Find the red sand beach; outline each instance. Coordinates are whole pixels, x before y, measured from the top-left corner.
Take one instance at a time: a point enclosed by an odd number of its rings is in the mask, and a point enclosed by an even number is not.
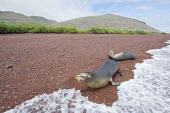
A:
[[[4,35],[0,35],[0,112],[2,112],[12,108],[21,103],[38,95],[45,93],[51,93],[59,89],[63,89],[74,88],[81,91],[83,96],[88,96],[91,101],[98,103],[103,103],[107,105],[111,105],[115,101],[117,100],[117,86],[111,86],[110,84],[103,88],[97,89],[90,89],[84,85],[80,86],[80,84],[75,80],[74,76],[82,72],[95,71],[104,61],[108,59],[108,51],[112,49],[115,54],[124,51],[134,52],[136,55],[136,60],[124,61],[118,62],[121,70],[125,77],[116,76],[116,80],[121,82],[126,81],[133,78],[133,72],[135,63],[139,63],[146,59],[152,58],[149,54],[145,53],[145,51],[152,49],[160,48],[166,46],[165,41],[170,40],[170,35],[132,35],[96,34],[8,34]]]

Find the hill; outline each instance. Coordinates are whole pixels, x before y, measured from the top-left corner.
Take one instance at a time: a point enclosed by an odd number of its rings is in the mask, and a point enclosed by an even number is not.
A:
[[[52,25],[57,23],[56,21],[47,19],[43,17],[35,16],[29,16],[31,17],[18,13],[17,13],[10,11],[0,11],[0,21],[8,23],[24,23],[39,24],[48,25]]]
[[[31,18],[37,23],[47,25],[52,25],[58,23],[56,21],[47,19],[43,17],[37,16],[30,16],[30,18]]]
[[[159,31],[147,25],[144,22],[134,19],[120,16],[111,14],[106,14],[108,15],[95,16],[91,16],[78,18],[66,21],[61,22],[56,24],[58,26],[75,26],[77,28],[82,29],[86,29],[94,27],[101,27],[117,29],[128,30],[140,30],[152,32],[159,32]]]
[[[117,29],[128,30],[140,30],[148,32],[159,32],[158,30],[153,28],[149,26],[144,22],[134,19],[121,16],[110,14],[98,16],[90,16],[78,18],[66,21],[60,22],[55,22],[57,21],[47,19],[43,17],[37,16],[28,16],[18,13],[17,13],[10,11],[3,11],[5,12],[0,11],[0,21],[8,23],[23,23],[40,24],[46,25],[61,26],[73,26],[79,29],[88,29],[93,27],[97,27],[100,28],[100,27]]]

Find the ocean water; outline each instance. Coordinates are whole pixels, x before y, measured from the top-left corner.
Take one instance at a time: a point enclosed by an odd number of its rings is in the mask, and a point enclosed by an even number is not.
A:
[[[156,49],[147,51],[149,53],[153,55],[151,59],[146,60],[142,63],[138,63],[135,65],[136,69],[132,71],[134,71],[134,79],[122,83],[118,88],[118,100],[113,103],[111,107],[103,104],[99,104],[89,101],[87,97],[81,96],[80,90],[70,89],[63,89],[56,91],[51,94],[47,94],[39,95],[30,100],[26,101],[5,113],[32,113],[36,112],[37,113],[45,112],[47,113],[56,112],[69,113],[67,112],[82,113],[84,112],[89,113],[170,113],[170,45],[167,46],[160,49]],[[170,40],[166,43],[170,44]]]

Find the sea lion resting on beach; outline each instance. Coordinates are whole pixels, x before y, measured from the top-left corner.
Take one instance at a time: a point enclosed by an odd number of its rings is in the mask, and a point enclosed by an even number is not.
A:
[[[80,74],[75,76],[75,77],[77,80],[77,81],[86,85],[89,87],[94,88],[98,88],[106,86],[110,81],[112,85],[117,85],[121,84],[119,82],[115,82],[113,78],[113,76],[117,73],[119,73],[122,77],[124,76],[121,72],[116,61],[112,60],[108,60],[106,61],[94,72],[90,72],[80,73]]]
[[[119,73],[122,77],[124,76],[121,72],[116,61],[129,60],[134,60],[135,58],[135,54],[127,52],[122,52],[115,55],[113,55],[113,51],[109,51],[108,57],[109,55],[110,60],[108,60],[101,65],[95,72],[90,72],[80,73],[80,74],[75,76],[75,78],[76,78],[78,82],[82,83],[92,88],[98,88],[103,87],[109,83],[110,81],[112,85],[117,85],[121,84],[119,82],[115,82],[113,78],[113,76],[117,73]]]
[[[110,59],[117,61],[131,60],[134,60],[135,58],[135,54],[134,53],[126,52],[121,52],[117,54],[113,55],[113,51],[110,50],[108,56]]]

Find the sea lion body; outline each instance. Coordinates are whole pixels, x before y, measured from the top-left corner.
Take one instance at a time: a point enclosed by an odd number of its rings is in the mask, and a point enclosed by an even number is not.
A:
[[[108,57],[113,60],[117,61],[130,60],[134,60],[135,58],[135,54],[130,52],[121,52],[117,54],[113,55],[113,51],[109,51]]]
[[[90,72],[80,73],[80,74],[75,76],[75,77],[77,80],[77,81],[86,85],[89,87],[94,88],[100,88],[106,86],[110,81],[112,85],[117,85],[121,84],[119,82],[115,82],[113,78],[113,76],[117,73],[119,73],[122,77],[124,76],[120,70],[118,65],[116,61],[130,60],[134,60],[135,59],[135,55],[134,53],[126,52],[122,52],[115,55],[113,55],[113,51],[109,51],[108,57],[109,55],[109,60],[105,61],[95,72]]]
[[[117,73],[119,73],[123,78],[123,75],[120,70],[116,61],[112,60],[108,60],[106,61],[94,72],[88,72],[82,73],[79,75],[75,76],[75,77],[79,82],[83,83],[89,87],[94,88],[98,88],[106,86],[109,82],[111,82],[113,86],[114,85],[119,85],[119,83],[114,81],[113,78],[113,76]]]

